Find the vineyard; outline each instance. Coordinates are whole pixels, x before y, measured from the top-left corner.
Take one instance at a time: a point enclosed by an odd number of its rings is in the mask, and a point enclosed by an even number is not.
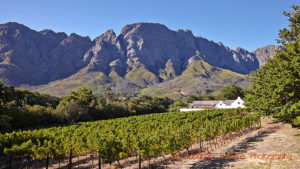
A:
[[[26,158],[27,160],[48,159],[65,159],[71,156],[80,156],[90,154],[97,155],[99,162],[111,164],[116,161],[130,157],[137,156],[140,167],[141,160],[146,160],[150,158],[157,158],[169,154],[173,155],[183,149],[187,149],[191,145],[195,143],[199,143],[201,148],[202,141],[216,141],[215,138],[224,139],[230,139],[232,132],[240,131],[260,123],[260,116],[255,113],[249,113],[242,109],[237,110],[229,109],[222,109],[220,110],[209,110],[198,112],[179,112],[152,114],[92,122],[77,123],[69,126],[57,127],[36,130],[24,131],[17,131],[0,135],[0,151],[1,157],[9,157],[9,159]]]

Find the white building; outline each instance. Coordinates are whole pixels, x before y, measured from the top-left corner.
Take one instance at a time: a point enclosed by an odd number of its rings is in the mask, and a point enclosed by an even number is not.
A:
[[[213,100],[214,101],[193,101],[189,106],[189,108],[184,108],[180,109],[181,112],[186,111],[194,111],[205,110],[205,108],[210,107],[216,109],[234,108],[245,108],[244,101],[239,97],[235,100],[221,100],[217,101]]]

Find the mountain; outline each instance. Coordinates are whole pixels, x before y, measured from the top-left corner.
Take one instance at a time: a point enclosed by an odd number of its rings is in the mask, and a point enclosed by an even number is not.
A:
[[[281,46],[271,45],[267,45],[269,46],[265,46],[261,48],[259,48],[252,52],[253,53],[255,54],[259,62],[260,67],[261,66],[265,64],[266,64],[266,63],[268,59],[273,57],[275,54],[275,52],[282,49]]]
[[[67,77],[78,71],[85,66],[82,58],[85,53],[92,45],[90,38],[72,34],[68,36],[64,33],[56,33],[50,30],[45,30],[38,32],[30,29],[20,24],[14,23],[0,24],[0,75],[1,79],[4,83],[19,86],[17,85],[25,84],[34,85],[45,84],[51,81]]]
[[[92,40],[88,37],[83,37],[74,33],[68,35],[60,32],[56,33],[50,30],[36,31],[17,23],[10,22],[0,25],[0,78],[6,85],[23,86],[36,86],[30,88],[32,89],[57,95],[65,95],[69,90],[84,86],[91,87],[95,90],[101,91],[107,85],[112,86],[116,92],[135,92],[145,88],[165,89],[166,87],[171,89],[186,88],[182,93],[200,92],[214,90],[225,84],[242,82],[250,72],[255,70],[265,63],[268,58],[273,56],[278,47],[274,46],[263,47],[253,52],[240,48],[233,50],[225,46],[220,42],[216,43],[199,36],[194,36],[190,30],[182,30],[172,31],[162,24],[154,23],[138,23],[126,25],[117,36],[112,29]]]

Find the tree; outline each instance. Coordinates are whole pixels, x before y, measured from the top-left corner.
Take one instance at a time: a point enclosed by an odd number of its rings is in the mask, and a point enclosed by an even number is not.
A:
[[[229,85],[222,88],[221,92],[220,97],[224,99],[232,99],[230,100],[237,99],[239,97],[244,97],[244,93],[242,88],[232,84],[233,85]]]
[[[283,45],[282,51],[277,51],[273,59],[269,59],[266,65],[262,67],[254,73],[254,77],[251,83],[252,87],[247,92],[245,99],[247,107],[265,114],[266,115],[271,115],[284,121],[290,123],[298,124],[297,118],[300,120],[300,108],[299,104],[300,98],[300,40],[299,36],[300,32],[300,10],[299,6],[292,6],[292,10],[289,12],[284,12],[284,15],[289,17],[290,24],[289,25],[289,29],[285,28],[279,32],[279,37],[282,39],[277,41]]]
[[[190,103],[196,100],[202,100],[202,97],[201,97],[194,95],[188,95],[186,99],[187,102]],[[176,102],[175,101],[175,103],[176,103]]]
[[[112,91],[110,87],[106,87],[104,93],[103,91],[103,95],[106,100],[106,101],[111,102],[109,101],[114,101],[115,99],[114,93]]]
[[[291,23],[289,25],[290,29],[286,28],[283,29],[279,31],[279,41],[277,38],[277,42],[283,44],[281,45],[285,46],[289,43],[293,43],[297,41],[298,38],[299,40],[300,32],[300,15],[299,10],[300,12],[300,7],[295,5],[294,4],[291,8],[291,11],[287,12],[286,11],[282,13],[286,16],[290,18],[287,20]]]
[[[179,101],[177,101],[175,102],[169,106],[169,111],[172,112],[179,111],[181,107],[182,108],[186,107],[189,105],[185,102]]]
[[[188,95],[186,99],[185,99],[187,103],[190,103],[196,100],[200,101],[203,100],[214,100],[218,99],[218,97],[213,95],[207,94],[200,94],[196,95]]]
[[[91,120],[91,118],[88,113],[88,110],[81,106],[79,102],[75,100],[71,100],[67,102],[61,102],[57,107],[55,113],[58,118],[65,122],[72,123],[79,121],[86,121]]]
[[[79,121],[88,121],[93,120],[92,116],[91,116],[95,110],[97,97],[93,95],[92,91],[89,89],[85,88],[81,88],[77,91],[72,91],[70,95],[60,102],[60,103],[56,108],[55,113],[57,117],[64,121],[71,123]]]
[[[166,112],[168,106],[166,105],[170,103],[171,102],[167,99],[157,98],[156,97],[152,98],[153,97],[149,96],[142,95],[142,96],[135,98],[130,99],[130,100],[128,103],[128,110],[133,114],[142,114],[157,113]]]
[[[87,106],[94,100],[97,98],[93,95],[93,94],[91,89],[83,88],[81,88],[77,91],[72,91],[70,95],[65,98],[62,102],[63,103],[65,103],[71,100],[75,100],[80,102],[82,105]]]

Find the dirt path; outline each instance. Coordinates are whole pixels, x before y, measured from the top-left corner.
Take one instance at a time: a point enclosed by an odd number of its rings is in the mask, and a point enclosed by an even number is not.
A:
[[[252,169],[254,168],[261,169],[265,168],[276,169],[288,168],[293,169],[300,169],[300,130],[291,127],[290,125],[277,122],[271,119],[262,119],[262,128],[240,137],[229,144],[218,148],[208,154],[209,153],[196,154],[182,160],[174,162],[176,164],[169,164],[167,168],[163,166],[159,168],[179,169],[192,168],[235,168]]]

